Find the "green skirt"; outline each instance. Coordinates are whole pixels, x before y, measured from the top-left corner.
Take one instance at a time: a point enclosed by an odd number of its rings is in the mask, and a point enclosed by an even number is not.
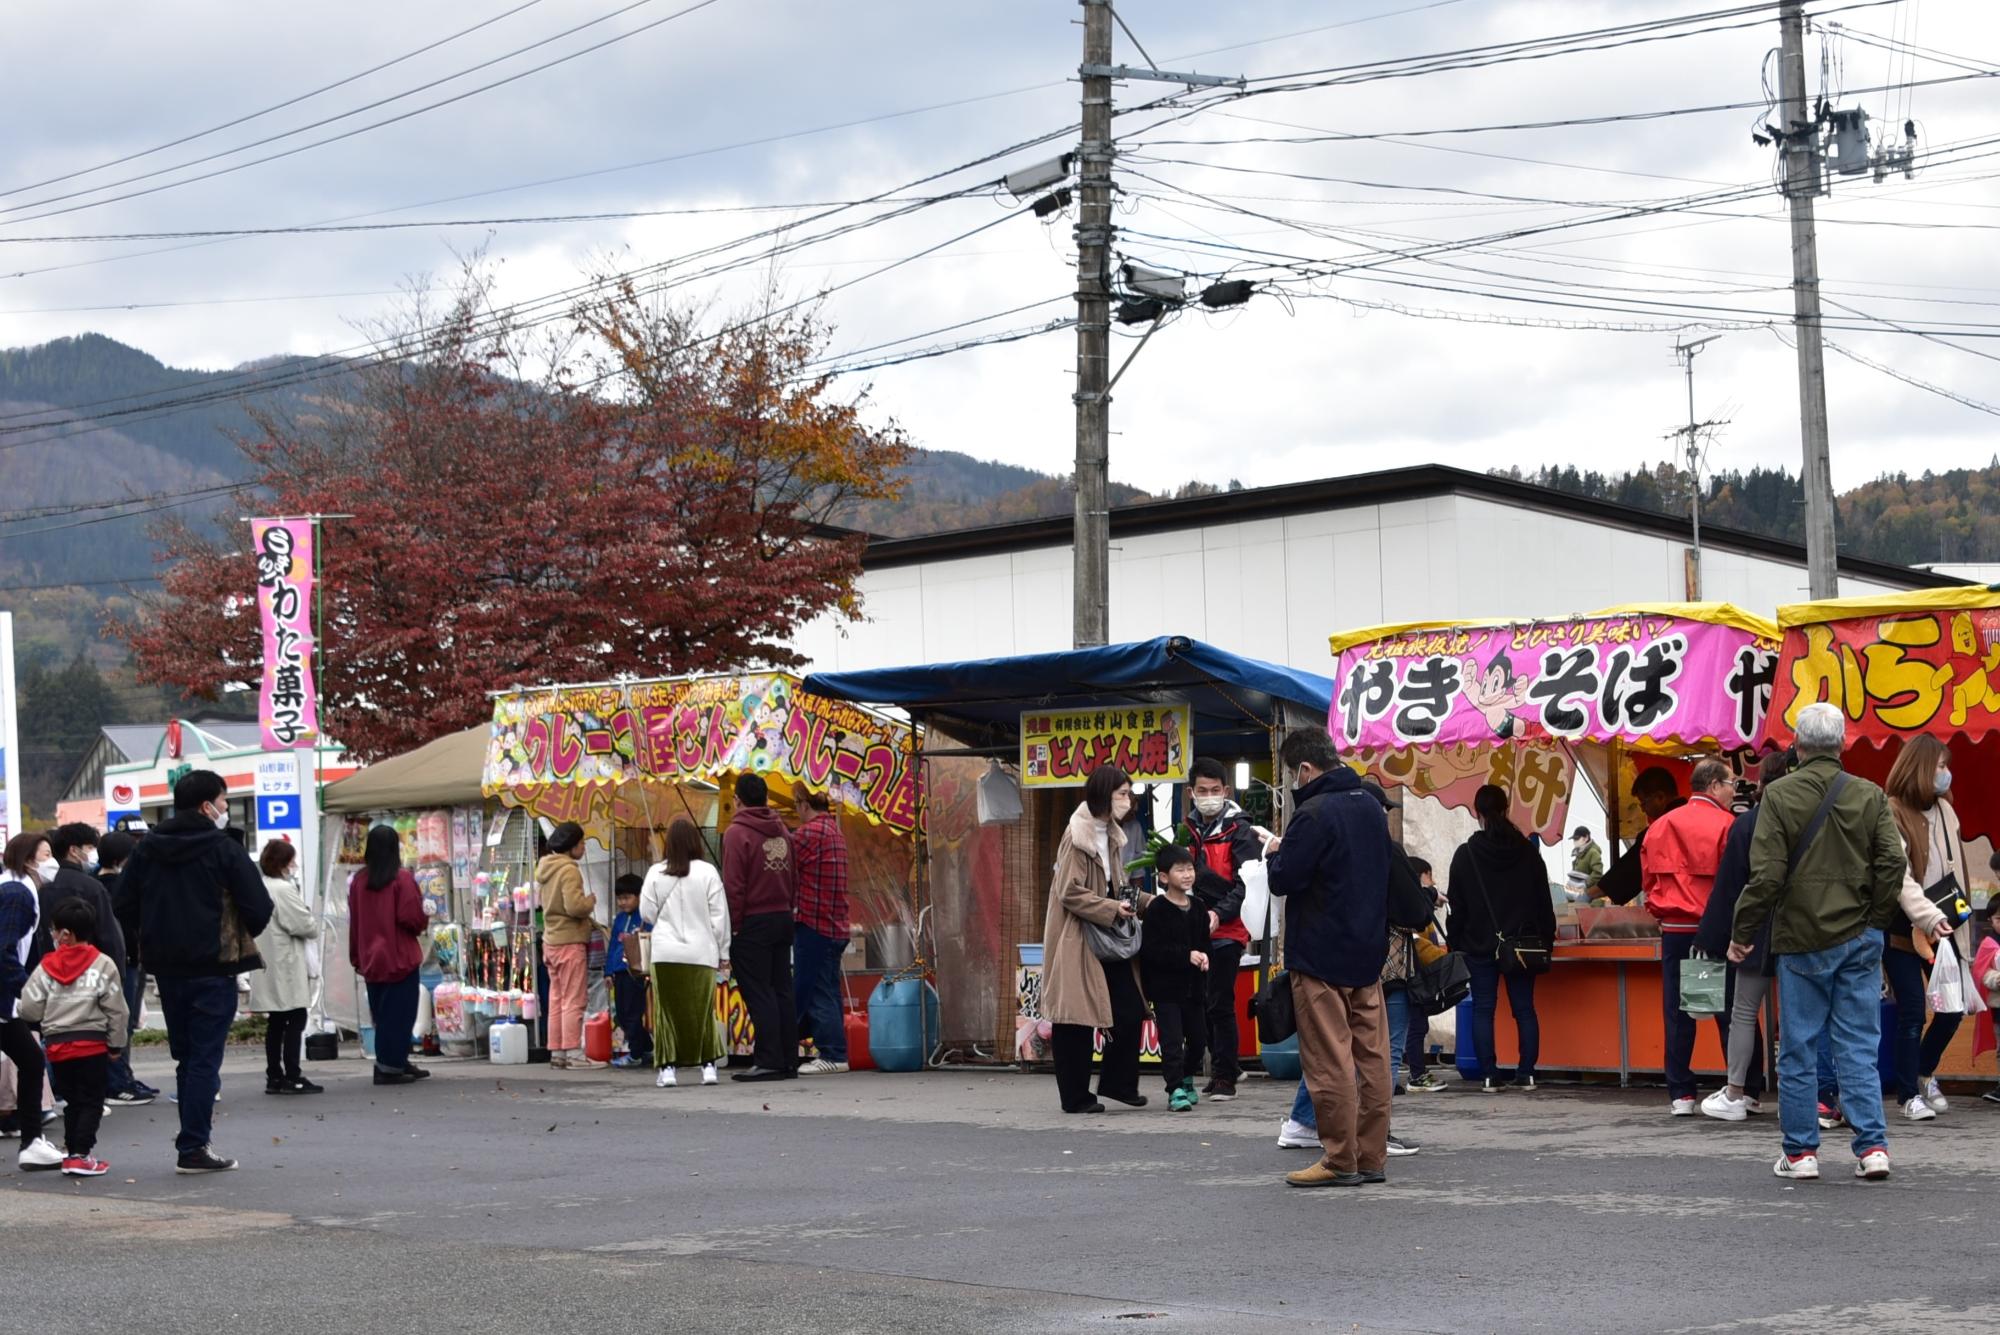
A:
[[[654,1066],[698,1066],[722,1060],[726,1054],[716,1010],[715,968],[703,965],[657,963],[652,966],[653,977],[651,1019],[654,1035]]]

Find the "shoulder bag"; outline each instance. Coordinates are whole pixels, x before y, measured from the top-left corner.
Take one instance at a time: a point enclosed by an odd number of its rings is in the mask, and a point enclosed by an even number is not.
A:
[[[1087,919],[1079,917],[1086,941],[1091,951],[1099,960],[1107,962],[1131,960],[1140,952],[1142,937],[1142,926],[1134,904],[1134,916],[1115,920],[1110,927],[1102,927]],[[1111,899],[1132,903],[1131,897],[1120,895],[1109,895]]]
[[[1804,855],[1824,825],[1839,793],[1845,786],[1849,776],[1841,770],[1832,779],[1820,803],[1788,855],[1785,881],[1774,900],[1769,917],[1761,929],[1775,934],[1776,922],[1791,888],[1791,880]],[[1776,951],[1767,948],[1764,971],[1768,977],[1776,974]]]
[[[1499,971],[1506,975],[1538,975],[1548,972],[1552,963],[1552,942],[1539,937],[1508,935],[1502,931],[1482,874],[1475,859],[1467,858],[1467,864],[1471,869],[1493,925],[1496,942],[1496,961]]]
[[[1944,831],[1942,843],[1945,856],[1946,868],[1944,875],[1923,891],[1929,902],[1943,913],[1947,922],[1955,929],[1967,921],[1971,915],[1971,906],[1956,873],[1956,861],[1952,855],[1952,845],[1959,842]],[[1939,814],[1940,825],[1944,818]]]
[[[1260,1043],[1267,1045],[1279,1043],[1297,1034],[1293,994],[1288,971],[1280,969],[1271,973],[1251,1000],[1251,1010],[1255,1019]]]
[[[1471,984],[1469,966],[1462,952],[1448,952],[1427,963],[1417,954],[1414,938],[1405,938],[1403,948],[1409,952],[1409,970],[1406,984],[1410,1003],[1425,1016],[1440,1014],[1453,1008],[1470,992]]]

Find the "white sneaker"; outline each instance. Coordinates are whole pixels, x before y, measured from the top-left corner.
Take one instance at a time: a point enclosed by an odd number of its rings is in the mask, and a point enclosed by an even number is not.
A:
[[[718,1073],[715,1064],[711,1062],[704,1065],[702,1071],[701,1084],[705,1086],[713,1086],[719,1083]]]
[[[1716,1091],[1701,1102],[1700,1111],[1708,1117],[1727,1122],[1740,1122],[1748,1119],[1750,1101],[1746,1098],[1733,1098],[1726,1088]]]
[[[1935,1120],[1938,1114],[1928,1105],[1923,1097],[1920,1095],[1913,1098],[1903,1105],[1902,1113],[1905,1120],[1912,1122]]]
[[[1695,1115],[1697,1110],[1696,1100],[1691,1097],[1673,1099],[1670,1105],[1670,1115],[1676,1117],[1691,1117]]]
[[[1890,1161],[1886,1150],[1875,1149],[1862,1156],[1857,1162],[1855,1170],[1856,1177],[1872,1181],[1886,1180],[1890,1175]]]
[[[1781,1154],[1774,1167],[1774,1173],[1777,1177],[1798,1180],[1817,1180],[1821,1174],[1817,1155],[1808,1153],[1795,1158]]]
[[[53,1171],[61,1168],[65,1157],[64,1152],[45,1137],[39,1137],[25,1145],[19,1153],[17,1162],[21,1171]]]
[[[812,1075],[850,1072],[850,1063],[829,1061],[823,1058],[816,1058],[799,1067],[800,1075]]]
[[[661,1067],[656,1078],[656,1088],[664,1088],[675,1087],[677,1083],[676,1069],[670,1066]]]
[[[1316,1131],[1288,1117],[1283,1124],[1277,1142],[1278,1147],[1289,1149],[1321,1149],[1322,1145]]]
[[[1949,1104],[1939,1087],[1935,1078],[1926,1079],[1923,1097],[1928,1106],[1937,1114],[1943,1114],[1949,1111]]]

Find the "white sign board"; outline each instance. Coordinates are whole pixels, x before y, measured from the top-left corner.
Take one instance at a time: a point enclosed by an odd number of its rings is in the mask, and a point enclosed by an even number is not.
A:
[[[116,775],[107,773],[103,784],[105,808],[104,828],[108,830],[117,829],[121,819],[140,817],[139,780],[133,775]]]
[[[259,855],[268,843],[280,840],[302,847],[305,813],[298,757],[296,753],[265,753],[257,759],[254,781],[256,815],[255,852]]]

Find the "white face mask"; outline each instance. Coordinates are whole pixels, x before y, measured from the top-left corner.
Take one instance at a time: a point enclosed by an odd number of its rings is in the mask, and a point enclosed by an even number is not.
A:
[[[1934,784],[1935,793],[1941,796],[1948,792],[1951,786],[1952,776],[1949,769],[1941,768],[1936,772]]]
[[[1112,805],[1112,814],[1114,819],[1121,822],[1131,813],[1133,802],[1129,795],[1113,796]]]
[[[212,814],[210,818],[218,829],[228,829],[230,822],[230,813],[225,803],[218,811]]]
[[[53,883],[60,870],[60,865],[53,857],[42,860],[37,864],[36,871],[39,879],[44,885]]]
[[[1221,795],[1205,795],[1192,798],[1194,807],[1202,816],[1211,818],[1220,814],[1225,809],[1228,799]]]

